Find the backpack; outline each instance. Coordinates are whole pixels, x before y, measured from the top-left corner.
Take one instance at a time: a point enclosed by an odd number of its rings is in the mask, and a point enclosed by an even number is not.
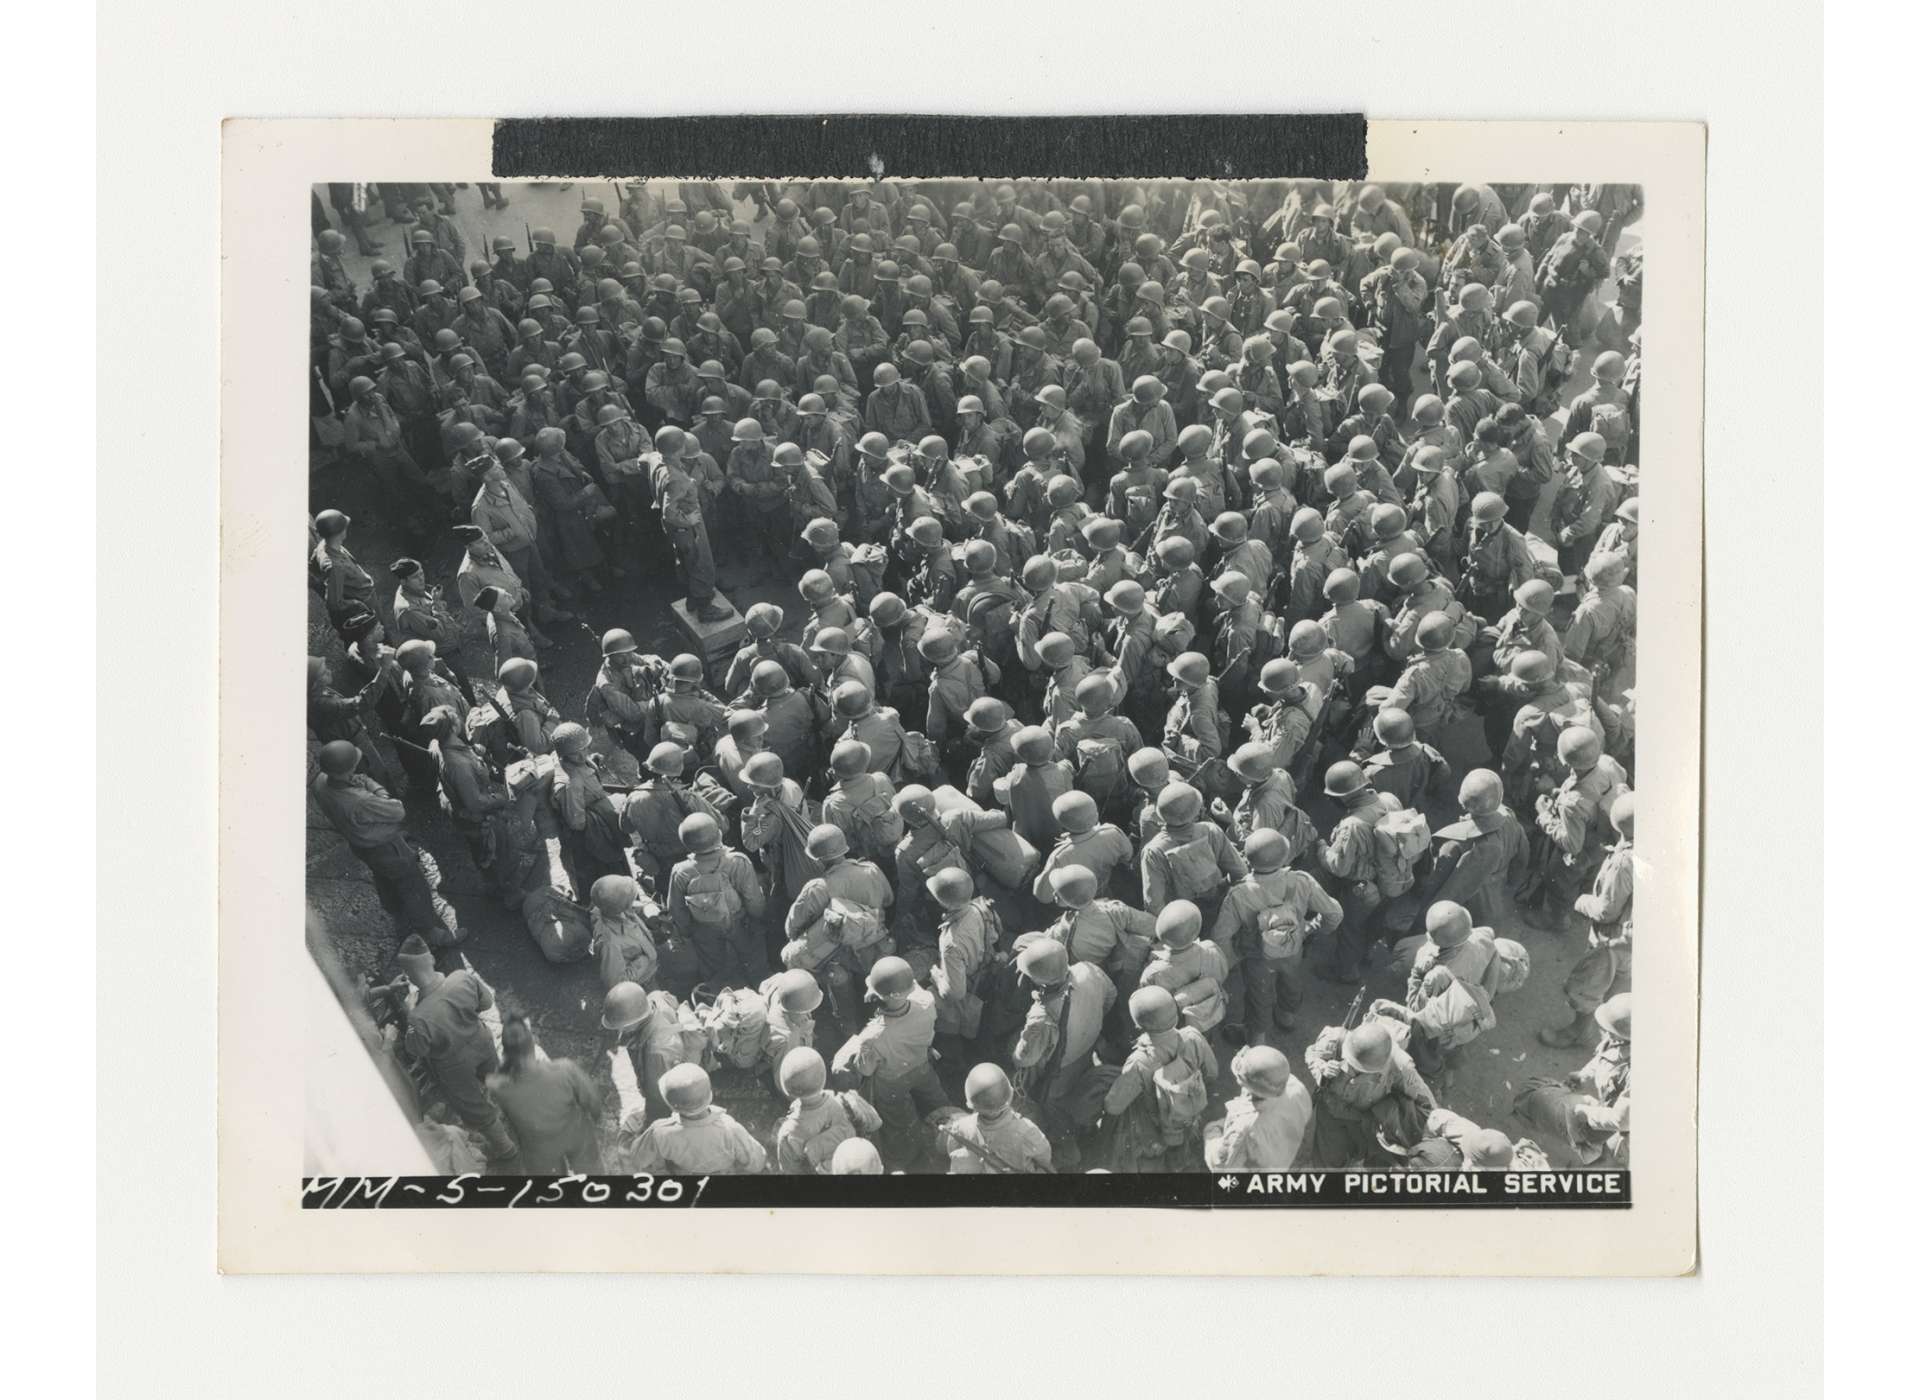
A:
[[[1386,813],[1372,828],[1379,884],[1384,894],[1397,894],[1411,887],[1417,865],[1431,847],[1432,841],[1429,825],[1424,815],[1413,809],[1400,808]]]
[[[842,920],[837,941],[840,946],[851,951],[860,951],[880,943],[888,937],[888,926],[880,910],[837,897],[830,897],[828,909],[838,914]]]
[[[1166,1146],[1176,1147],[1186,1142],[1207,1110],[1208,1094],[1205,1079],[1187,1057],[1187,1042],[1183,1036],[1171,1058],[1154,1070],[1152,1077],[1155,1113],[1162,1141]]]
[[[1518,990],[1524,986],[1529,977],[1531,964],[1530,953],[1524,945],[1512,939],[1497,936],[1494,940],[1496,957],[1489,976],[1484,979],[1490,996]]]
[[[584,906],[562,896],[550,887],[526,893],[521,912],[529,933],[548,962],[561,964],[579,961],[587,957],[592,939],[591,915]]]
[[[1181,845],[1169,845],[1165,852],[1176,896],[1198,902],[1204,900],[1217,890],[1225,878],[1219,867],[1212,844],[1201,834]]]
[[[1073,755],[1077,786],[1098,801],[1117,796],[1125,787],[1125,762],[1119,742],[1111,738],[1091,736],[1077,740]]]
[[[854,546],[850,552],[849,572],[858,609],[864,615],[873,598],[883,589],[888,562],[888,553],[882,544],[868,543]]]
[[[1030,526],[1020,521],[1008,520],[1004,522],[1010,554],[1015,556],[1006,562],[1009,578],[1019,578],[1027,561],[1033,556],[1037,548],[1035,535]]]
[[[467,741],[475,750],[484,754],[498,770],[527,755],[518,742],[516,732],[491,697],[478,697],[466,715],[465,728]]]
[[[1591,410],[1591,428],[1606,440],[1609,452],[1624,451],[1632,430],[1629,408],[1625,404],[1596,403]]]
[[[698,1016],[707,1033],[715,1060],[742,1070],[753,1070],[764,1060],[769,1042],[766,999],[752,988],[725,988],[709,1003],[699,1007]]]
[[[852,828],[847,834],[854,845],[871,853],[891,853],[903,833],[903,821],[894,811],[876,784],[866,799],[853,804],[850,824]]]
[[[1527,406],[1527,411],[1537,417],[1544,418],[1559,410],[1562,387],[1572,378],[1573,347],[1567,342],[1564,327],[1556,335],[1541,360],[1540,386],[1532,403]]]
[[[657,1014],[663,1014],[677,1025],[681,1046],[683,1062],[704,1068],[712,1064],[709,1033],[697,1010],[691,1003],[681,1002],[668,991],[656,990],[648,993],[648,1000],[655,1008]]]
[[[738,892],[721,869],[709,870],[696,866],[685,892],[685,901],[690,914],[697,922],[708,924],[727,924],[738,914],[743,906]]]
[[[1255,924],[1264,958],[1274,960],[1295,957],[1301,953],[1305,939],[1305,926],[1292,906],[1282,905],[1261,910],[1256,917]]]

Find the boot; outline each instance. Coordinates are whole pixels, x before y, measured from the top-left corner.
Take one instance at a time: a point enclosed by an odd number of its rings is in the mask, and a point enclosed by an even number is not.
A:
[[[1576,1012],[1568,1025],[1557,1028],[1543,1028],[1537,1032],[1538,1041],[1550,1047],[1564,1049],[1583,1048],[1588,1038],[1588,1028],[1592,1021],[1591,1013]]]
[[[709,623],[721,622],[733,615],[730,609],[711,599],[694,609],[694,615],[697,620]]]

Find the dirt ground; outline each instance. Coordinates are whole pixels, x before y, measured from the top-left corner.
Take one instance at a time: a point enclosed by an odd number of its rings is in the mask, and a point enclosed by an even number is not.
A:
[[[468,936],[460,951],[497,993],[502,1010],[527,1014],[547,1054],[574,1058],[605,1082],[608,1037],[597,1024],[601,990],[592,962],[556,966],[543,958],[518,916],[488,895],[460,840],[437,809],[417,803],[409,826],[416,841],[436,857],[446,877],[444,891]],[[1529,982],[1496,1002],[1498,1025],[1461,1053],[1446,1104],[1472,1120],[1520,1136],[1535,1136],[1509,1112],[1514,1094],[1533,1075],[1563,1076],[1581,1065],[1588,1052],[1550,1049],[1536,1041],[1535,1030],[1567,1018],[1561,983],[1586,944],[1583,931],[1555,935],[1518,922],[1495,931],[1526,944],[1533,962]],[[609,626],[627,627],[646,649],[668,655],[683,649],[668,608],[674,589],[670,561],[630,560],[627,576],[598,597],[574,602],[580,622],[547,629],[559,645],[541,660],[546,692],[563,714],[578,716],[599,662],[597,638]],[[307,896],[352,977],[397,975],[397,939],[362,866],[308,802]],[[497,233],[524,241],[526,226],[549,225],[570,242],[583,194],[611,195],[606,186],[508,186],[510,209],[482,212],[476,189],[457,191],[457,217],[472,258]],[[310,459],[311,508],[341,508],[354,518],[351,547],[384,588],[386,566],[406,548],[376,515],[371,495],[352,467],[321,443]],[[783,605],[796,638],[805,611],[791,583],[765,564],[721,568],[720,589],[741,610],[762,599]],[[1304,1048],[1325,1025],[1339,1023],[1355,990],[1309,977],[1297,1029],[1277,1042],[1304,1078]],[[765,1141],[784,1108],[761,1081],[724,1070],[715,1076],[717,1099]],[[1441,746],[1458,777],[1487,759],[1477,716],[1456,723]],[[1387,967],[1385,945],[1377,948],[1366,995],[1402,999],[1405,979]],[[448,538],[422,560],[434,582],[449,584],[460,548]],[[316,602],[310,617],[309,649],[337,660],[341,653]],[[485,672],[484,632],[472,618],[461,660],[471,675]],[[396,263],[403,254],[404,231],[381,219],[371,229]],[[370,282],[369,259],[349,252],[346,265],[363,290]],[[1323,833],[1332,825],[1326,800],[1314,796],[1305,805]],[[1568,402],[1588,385],[1588,351],[1564,397]],[[1556,1163],[1570,1159],[1565,1143],[1541,1142]],[[1433,814],[1436,829],[1452,816],[1450,811]]]

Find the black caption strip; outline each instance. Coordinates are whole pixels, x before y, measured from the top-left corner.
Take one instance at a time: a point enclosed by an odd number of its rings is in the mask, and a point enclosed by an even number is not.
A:
[[[497,179],[781,176],[785,178],[925,178],[1042,175],[1055,178],[1362,179],[1366,174],[1366,118],[1358,114],[1037,117],[858,115],[627,118],[508,118],[495,122],[492,172]]]
[[[1420,1208],[1621,1208],[1631,1205],[1631,1173],[1605,1170],[1396,1173],[1358,1170],[1146,1175],[744,1176],[606,1176],[310,1177],[302,1180],[304,1209],[538,1209],[545,1208],[682,1209],[721,1207],[899,1207]]]

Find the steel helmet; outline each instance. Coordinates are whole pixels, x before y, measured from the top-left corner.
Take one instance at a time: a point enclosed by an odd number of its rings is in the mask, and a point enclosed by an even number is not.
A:
[[[1403,508],[1391,502],[1375,503],[1369,513],[1369,524],[1377,540],[1391,539],[1403,534],[1407,526],[1407,517]]]
[[[764,698],[778,696],[790,688],[790,681],[787,672],[779,661],[768,659],[756,664],[751,673],[751,688],[755,694]]]
[[[1176,951],[1190,945],[1201,937],[1202,915],[1197,905],[1185,899],[1176,899],[1169,902],[1156,918],[1155,933],[1160,941]]]
[[[805,464],[805,452],[796,444],[787,442],[779,445],[774,449],[771,460],[773,465],[789,470],[797,470]]]
[[[1277,769],[1277,752],[1270,744],[1254,741],[1242,745],[1227,758],[1228,769],[1250,786],[1255,786],[1273,776]]]
[[[781,974],[775,979],[773,1000],[781,1010],[790,1013],[805,1014],[817,1009],[824,999],[821,989],[812,974],[804,969],[791,969]]]
[[[814,827],[806,839],[806,853],[815,860],[823,862],[847,855],[850,848],[847,837],[838,825],[831,823],[823,823]]]
[[[1199,818],[1203,805],[1202,794],[1188,783],[1175,781],[1163,788],[1156,798],[1156,812],[1167,825],[1177,827],[1189,825]]]
[[[845,781],[866,773],[872,759],[870,746],[856,739],[843,738],[833,748],[829,762],[836,776]]]
[[[1364,772],[1358,764],[1346,759],[1332,765],[1325,774],[1324,791],[1326,795],[1336,797],[1351,796],[1370,786]]]
[[[1577,771],[1584,771],[1597,763],[1603,752],[1603,746],[1599,735],[1589,728],[1577,725],[1568,727],[1560,733],[1556,746],[1556,751],[1560,761]]]
[[[1522,683],[1528,685],[1543,685],[1553,678],[1557,669],[1554,660],[1543,652],[1536,650],[1525,650],[1513,657],[1509,663],[1509,674]]]
[[[529,688],[538,681],[539,675],[537,664],[528,658],[514,657],[503,662],[499,667],[498,678],[509,690],[517,691]]]
[[[1354,355],[1358,353],[1360,343],[1357,332],[1349,330],[1340,330],[1329,337],[1328,344],[1330,351],[1337,355]]]
[[[1105,600],[1119,614],[1130,617],[1143,612],[1145,605],[1145,592],[1139,583],[1131,579],[1122,579],[1106,591]]]
[[[1597,463],[1604,458],[1607,446],[1605,438],[1597,432],[1588,431],[1576,435],[1569,445],[1569,451],[1589,463]]]
[[[1179,1021],[1179,1009],[1171,993],[1162,987],[1151,986],[1138,989],[1129,997],[1128,1006],[1129,1015],[1138,1028],[1147,1034],[1173,1030]]]
[[[1268,661],[1262,668],[1258,682],[1260,689],[1270,696],[1283,697],[1301,685],[1299,665],[1289,658],[1279,657]]]
[[[803,574],[798,585],[798,590],[804,600],[813,605],[821,604],[834,596],[835,590],[832,578],[824,570],[812,569]]]
[[[1179,683],[1197,687],[1209,678],[1211,669],[1209,657],[1201,653],[1190,651],[1180,654],[1167,663],[1168,673]]]
[[[318,765],[327,776],[340,777],[353,773],[358,766],[361,758],[361,752],[354,743],[344,740],[333,740],[321,746],[318,756]]]
[[[791,1048],[780,1059],[777,1071],[777,1082],[781,1093],[791,1098],[798,1098],[817,1093],[825,1088],[827,1076],[826,1062],[818,1052],[809,1046]],[[810,984],[814,980],[802,970],[794,970],[801,976],[807,976]]]
[[[1470,771],[1462,782],[1459,794],[1459,802],[1463,811],[1472,816],[1487,816],[1496,811],[1504,801],[1504,785],[1499,775],[1491,770],[1482,768]]]
[[[1587,210],[1575,216],[1572,222],[1573,227],[1597,238],[1604,231],[1604,220],[1597,211]]]
[[[1470,361],[1461,360],[1451,363],[1446,373],[1446,380],[1449,386],[1464,391],[1472,391],[1480,386],[1483,376],[1478,365]]]
[[[1164,752],[1160,748],[1147,747],[1135,751],[1127,760],[1128,773],[1138,785],[1151,787],[1165,782],[1170,772],[1170,764]]]
[[[1524,329],[1537,328],[1539,313],[1537,305],[1530,301],[1522,300],[1512,303],[1503,313],[1503,319],[1514,326]]]
[[[853,719],[864,717],[872,707],[871,693],[865,684],[857,680],[847,680],[834,687],[831,697],[834,712],[842,718]]]
[[[960,639],[949,630],[929,630],[921,636],[916,648],[922,657],[937,665],[944,664],[957,656],[960,650]]]
[[[1385,1070],[1391,1061],[1393,1053],[1393,1041],[1385,1027],[1377,1021],[1372,1021],[1345,1032],[1341,1057],[1349,1067],[1364,1073],[1377,1073]]]
[[[1116,687],[1111,673],[1103,670],[1093,672],[1081,679],[1075,686],[1074,695],[1076,702],[1084,709],[1105,709],[1114,704]]]
[[[1054,799],[1051,808],[1054,817],[1066,831],[1072,834],[1083,834],[1092,830],[1098,819],[1098,807],[1092,796],[1076,789],[1070,789]]]
[[[1232,605],[1236,607],[1245,602],[1251,591],[1251,582],[1245,574],[1230,570],[1216,577],[1211,584],[1212,590]]]
[[[991,574],[997,566],[999,550],[990,542],[982,538],[966,542],[961,551],[962,564],[970,575],[979,576]]]
[[[1246,860],[1254,870],[1264,873],[1280,869],[1288,862],[1292,854],[1290,841],[1284,834],[1271,828],[1260,828],[1251,833],[1247,839],[1244,852]]]
[[[1394,586],[1403,590],[1411,590],[1427,579],[1430,572],[1427,562],[1420,554],[1408,552],[1398,555],[1389,563],[1388,578]]]
[[[1322,585],[1323,594],[1327,601],[1337,606],[1352,602],[1359,597],[1361,580],[1357,572],[1349,567],[1340,567],[1329,572]]]
[[[1165,396],[1166,390],[1164,383],[1155,375],[1142,375],[1135,378],[1131,386],[1131,393],[1134,399],[1142,402],[1157,401]]]
[[[1380,710],[1374,720],[1373,727],[1376,738],[1389,749],[1404,747],[1412,743],[1415,736],[1415,727],[1411,715],[1404,709],[1397,707],[1388,707]]]
[[[639,888],[636,882],[630,877],[618,875],[607,875],[599,878],[593,883],[590,892],[590,901],[596,910],[608,916],[616,916],[632,906],[638,898]]]
[[[1455,947],[1467,942],[1473,931],[1473,923],[1468,910],[1454,901],[1438,900],[1428,907],[1425,916],[1425,930],[1428,938],[1438,947],[1444,949]]]
[[[968,1107],[982,1113],[998,1113],[1012,1102],[1012,1087],[1007,1075],[998,1065],[988,1062],[977,1065],[968,1072],[964,1084],[964,1097]]]
[[[785,776],[783,762],[778,754],[769,750],[756,753],[749,757],[742,769],[742,776],[752,786],[767,789],[777,789],[783,784]]]
[[[603,1028],[618,1031],[627,1029],[647,1019],[653,1011],[645,988],[637,982],[622,981],[610,988],[605,996],[600,1020]]]
[[[1505,518],[1508,508],[1505,499],[1497,493],[1490,491],[1481,491],[1473,497],[1470,508],[1472,520],[1476,523],[1487,524],[1499,522]]]
[[[1322,538],[1325,532],[1325,522],[1321,512],[1311,507],[1302,507],[1296,511],[1290,524],[1289,531],[1293,538],[1307,544],[1315,543]]]
[[[1122,457],[1129,460],[1143,457],[1152,449],[1154,440],[1152,434],[1142,429],[1133,429],[1124,434],[1118,446]]]
[[[1602,353],[1595,358],[1592,364],[1592,372],[1595,378],[1604,382],[1617,383],[1624,378],[1626,371],[1626,361],[1618,352],[1609,350]]]
[[[1544,617],[1551,611],[1556,595],[1553,586],[1547,580],[1535,578],[1523,582],[1513,593],[1514,602],[1525,611]]]
[[[1291,1083],[1290,1063],[1284,1053],[1271,1046],[1249,1045],[1239,1049],[1229,1065],[1237,1081],[1250,1092],[1269,1097],[1285,1095]]]
[[[1457,624],[1445,611],[1433,611],[1422,617],[1415,629],[1415,641],[1423,650],[1434,651],[1445,649],[1451,646],[1455,637]]]
[[[697,1065],[689,1063],[681,1063],[667,1070],[658,1081],[661,1094],[670,1108],[679,1113],[695,1112],[709,1106],[712,1101],[712,1086],[708,1073]]]
[[[991,735],[1001,732],[1009,722],[1011,711],[1005,701],[993,696],[982,696],[971,702],[965,712],[964,719],[970,730],[983,735]]]
[[[1044,987],[1052,987],[1068,979],[1069,961],[1066,948],[1053,938],[1040,938],[1030,943],[1016,955],[1017,970],[1034,983]]]
[[[646,761],[646,767],[655,774],[667,777],[679,776],[684,770],[687,751],[681,745],[668,741],[662,741],[651,748]]]
[[[1012,738],[1012,747],[1015,754],[1022,762],[1030,764],[1041,764],[1054,761],[1056,757],[1055,741],[1051,732],[1039,726],[1027,726],[1020,729]]]
[[[1633,792],[1629,790],[1616,798],[1610,813],[1610,819],[1617,832],[1631,840],[1634,830],[1635,801]]]
[[[1621,1040],[1631,1040],[1631,1022],[1632,992],[1624,992],[1612,996],[1595,1011],[1595,1020],[1603,1030]]]
[[[1640,521],[1640,502],[1638,497],[1633,497],[1623,502],[1614,513],[1616,517],[1637,526]]]
[[[958,908],[974,897],[975,889],[973,878],[964,868],[949,867],[934,873],[927,881],[927,890],[943,908],[950,910]]]
[[[1460,305],[1467,310],[1475,312],[1486,311],[1491,305],[1491,293],[1487,287],[1479,283],[1470,283],[1463,287],[1460,294]]]
[[[912,967],[903,958],[888,955],[875,962],[866,979],[867,992],[870,999],[883,1000],[907,995],[916,987],[916,980]]]

